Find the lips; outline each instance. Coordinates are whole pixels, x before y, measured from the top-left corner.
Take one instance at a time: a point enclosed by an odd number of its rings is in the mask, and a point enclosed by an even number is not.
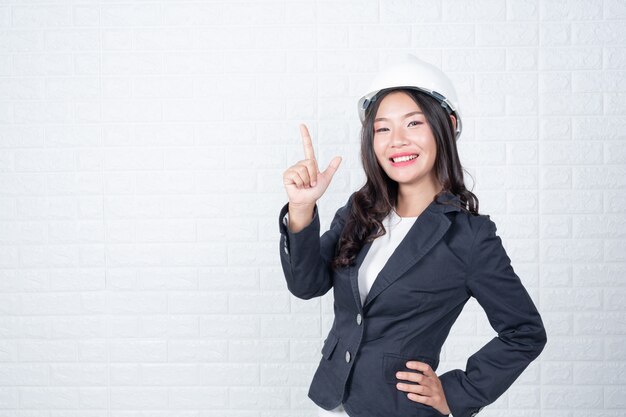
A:
[[[420,155],[417,154],[409,154],[411,155],[407,155],[395,157],[390,158],[392,162],[396,163],[405,162],[415,159]]]
[[[389,159],[390,162],[393,167],[401,167],[413,164],[418,158],[420,154],[414,153],[403,153],[401,154],[396,154],[392,155]]]
[[[389,160],[394,164],[412,161],[413,160],[415,159],[420,155],[416,153],[404,152],[405,153],[400,153],[394,154],[390,156]]]

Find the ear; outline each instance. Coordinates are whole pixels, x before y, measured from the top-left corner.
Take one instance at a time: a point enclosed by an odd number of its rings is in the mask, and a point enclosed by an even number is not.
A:
[[[454,115],[450,115],[450,119],[451,118],[454,129],[456,132],[457,125],[457,121],[455,116]]]

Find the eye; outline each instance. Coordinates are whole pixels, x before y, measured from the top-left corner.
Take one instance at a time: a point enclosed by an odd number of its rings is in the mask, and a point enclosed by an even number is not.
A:
[[[382,128],[375,129],[374,132],[376,133],[385,132],[383,131],[388,131],[389,129],[385,127],[380,127]]]
[[[424,124],[420,121],[415,120],[410,122],[409,122],[408,126],[414,126]]]

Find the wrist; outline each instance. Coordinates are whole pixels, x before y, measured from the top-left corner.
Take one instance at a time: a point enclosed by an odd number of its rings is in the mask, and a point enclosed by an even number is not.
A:
[[[288,212],[289,220],[288,227],[291,232],[298,232],[300,231],[310,224],[313,218],[315,208],[315,204],[295,204],[289,203]]]
[[[299,203],[289,202],[288,204],[288,208],[290,213],[312,213],[316,204],[316,202],[310,203]]]
[[[292,203],[290,202],[288,206],[288,211],[290,218],[305,219],[312,219],[315,208],[315,203],[310,204],[308,203]]]

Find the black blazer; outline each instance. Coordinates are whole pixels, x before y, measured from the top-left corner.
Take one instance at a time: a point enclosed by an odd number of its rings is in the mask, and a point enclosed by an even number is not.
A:
[[[329,230],[320,237],[320,224],[316,208],[311,225],[297,233],[291,233],[282,221],[288,205],[281,210],[279,223],[281,232],[280,253],[282,266],[290,292],[300,298],[307,299],[321,295],[334,288],[334,322],[322,348],[322,357],[309,390],[309,397],[322,408],[331,409],[342,403],[351,417],[441,417],[441,413],[431,407],[409,400],[404,392],[397,390],[395,372],[404,369],[407,360],[421,360],[437,370],[441,348],[453,324],[470,297],[475,297],[485,311],[492,326],[498,335],[467,359],[466,370],[454,369],[439,376],[453,417],[470,417],[498,398],[542,351],[546,343],[546,332],[536,307],[514,271],[500,239],[496,234],[496,226],[487,215],[473,215],[461,210],[459,197],[447,192],[423,211],[375,280],[365,302],[361,305],[357,276],[359,267],[371,245],[365,245],[358,255],[355,265],[334,271],[329,266],[350,209],[352,198],[336,213]]]

